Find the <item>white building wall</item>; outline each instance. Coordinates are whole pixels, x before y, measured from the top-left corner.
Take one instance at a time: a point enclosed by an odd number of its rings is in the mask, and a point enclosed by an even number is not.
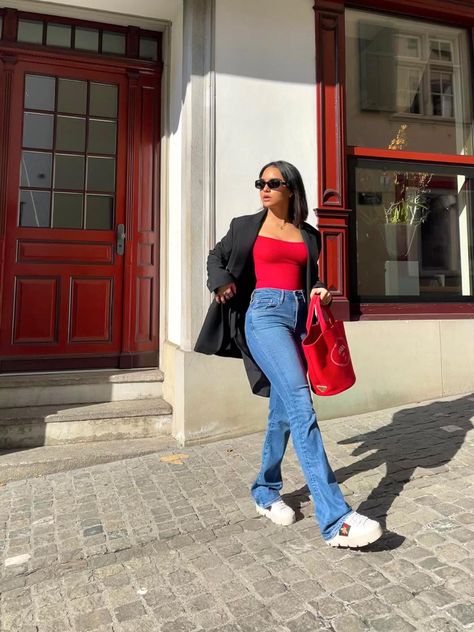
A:
[[[216,0],[216,23],[215,60],[216,82],[216,235],[219,239],[226,231],[232,217],[257,211],[259,207],[259,198],[253,184],[262,165],[272,160],[281,159],[294,163],[301,172],[305,183],[310,211],[309,221],[315,225],[314,209],[316,204],[315,30],[313,9],[311,0],[238,0]]]

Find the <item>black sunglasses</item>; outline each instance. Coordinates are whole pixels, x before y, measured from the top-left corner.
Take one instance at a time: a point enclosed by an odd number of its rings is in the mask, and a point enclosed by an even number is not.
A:
[[[261,178],[255,181],[255,187],[260,190],[264,189],[267,184],[270,189],[277,189],[281,186],[286,186],[287,184],[286,182],[282,180],[277,178],[273,178],[267,181],[266,181]]]

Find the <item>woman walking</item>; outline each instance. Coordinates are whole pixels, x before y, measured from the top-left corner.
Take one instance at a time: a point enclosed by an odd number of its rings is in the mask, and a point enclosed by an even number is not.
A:
[[[261,468],[251,490],[257,512],[282,525],[289,525],[295,521],[295,513],[279,496],[283,485],[281,465],[290,434],[315,506],[315,513],[323,539],[331,546],[360,547],[375,541],[383,534],[380,524],[352,510],[343,497],[327,458],[312,402],[301,345],[305,332],[308,300],[317,292],[323,305],[329,304],[333,298],[318,277],[317,263],[320,247],[319,232],[305,222],[308,212],[303,182],[297,168],[284,161],[274,161],[262,167],[256,185],[264,209],[257,214],[233,218],[228,232],[208,255],[208,287],[215,295],[194,350],[204,353],[243,358],[253,393],[270,397],[268,423],[263,446]]]

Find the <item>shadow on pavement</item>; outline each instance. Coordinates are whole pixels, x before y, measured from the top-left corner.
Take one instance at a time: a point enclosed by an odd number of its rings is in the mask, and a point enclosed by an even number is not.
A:
[[[360,444],[351,452],[352,456],[361,456],[370,451],[370,454],[351,464],[334,472],[339,483],[345,482],[353,476],[364,472],[368,472],[384,464],[387,472],[356,511],[377,519],[386,527],[386,516],[395,499],[401,494],[406,483],[411,479],[418,468],[427,469],[427,475],[435,473],[436,469],[449,463],[454,457],[463,444],[467,433],[473,428],[472,418],[474,414],[474,393],[454,400],[433,402],[424,406],[417,406],[397,411],[394,415],[390,423],[374,430],[347,438],[339,442],[340,445]],[[384,538],[367,549],[376,550],[397,548],[403,541],[404,537],[386,530]],[[308,488],[304,487],[285,496],[288,504],[294,506],[310,500]]]
[[[374,513],[385,527],[386,515],[394,501],[401,493],[405,485],[413,476],[416,469],[421,467],[431,473],[437,468],[450,462],[463,444],[467,433],[473,426],[471,419],[474,413],[474,396],[468,395],[455,400],[433,402],[424,406],[418,406],[397,411],[389,424],[375,430],[348,438],[338,442],[344,445],[361,442],[352,452],[352,456],[359,456],[370,451],[369,455],[346,467],[338,469],[335,473],[337,480],[341,483],[362,472],[368,472],[381,465],[385,465],[386,473],[359,508],[360,513]]]

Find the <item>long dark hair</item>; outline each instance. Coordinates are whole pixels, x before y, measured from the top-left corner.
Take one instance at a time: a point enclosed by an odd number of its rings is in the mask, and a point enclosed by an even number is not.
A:
[[[262,167],[259,174],[259,179],[268,167],[274,167],[279,170],[289,189],[294,194],[290,197],[289,204],[289,220],[296,226],[301,226],[308,216],[308,206],[303,181],[300,173],[294,165],[286,161],[279,160],[270,162]]]

